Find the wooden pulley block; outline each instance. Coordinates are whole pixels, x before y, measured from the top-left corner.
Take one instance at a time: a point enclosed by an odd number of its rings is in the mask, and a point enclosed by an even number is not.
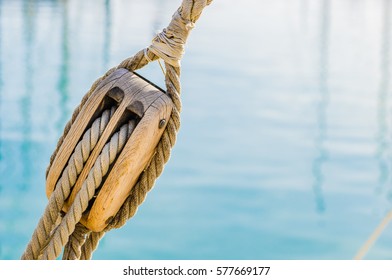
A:
[[[99,231],[103,230],[120,209],[140,175],[149,163],[170,117],[173,105],[169,96],[162,90],[137,74],[122,68],[118,69],[101,81],[85,103],[69,130],[54,159],[48,172],[46,184],[46,193],[48,198],[53,191],[75,147],[81,139],[84,133],[98,116],[105,110],[114,106],[117,107],[115,111],[81,171],[63,210],[67,211],[72,204],[77,194],[103,148],[113,134],[125,123],[131,119],[136,119],[137,124],[121,152],[111,166],[101,185],[93,203],[84,214],[81,222],[92,231]]]

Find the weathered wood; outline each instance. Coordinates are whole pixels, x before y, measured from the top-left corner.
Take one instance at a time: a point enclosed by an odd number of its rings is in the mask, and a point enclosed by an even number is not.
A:
[[[141,173],[146,167],[152,156],[166,125],[160,126],[161,120],[168,120],[170,116],[172,107],[171,100],[164,94],[161,95],[155,99],[145,112],[143,117],[129,139],[108,176],[99,193],[90,211],[87,221],[87,226],[94,231],[101,231],[114,216],[120,208],[129,194],[131,189],[135,184]]]
[[[118,104],[117,108],[87,160],[67,201],[63,210],[67,211],[72,204],[78,191],[82,186],[101,151],[110,138],[126,120],[127,117],[140,118],[139,122],[107,175],[93,204],[87,213],[82,217],[82,222],[85,226],[94,231],[100,231],[106,227],[108,221],[118,212],[140,175],[152,158],[155,149],[170,117],[173,106],[172,101],[164,92],[128,70],[119,69],[103,80],[89,98],[71,127],[50,168],[47,179],[46,190],[48,196],[53,192],[55,185],[66,165],[68,160],[81,137],[93,120],[105,106],[105,98],[109,98]]]
[[[125,69],[119,69],[110,75],[98,85],[96,89],[81,109],[76,119],[71,127],[58,151],[49,171],[46,181],[46,193],[48,198],[56,186],[55,185],[66,165],[75,147],[82,136],[91,120],[96,113],[98,108],[102,102],[108,90],[113,87],[114,84],[125,75],[130,72]]]

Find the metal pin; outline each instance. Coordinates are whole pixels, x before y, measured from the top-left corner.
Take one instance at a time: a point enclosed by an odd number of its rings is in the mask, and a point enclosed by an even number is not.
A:
[[[159,128],[163,128],[166,122],[166,120],[165,119],[161,119],[159,123]]]

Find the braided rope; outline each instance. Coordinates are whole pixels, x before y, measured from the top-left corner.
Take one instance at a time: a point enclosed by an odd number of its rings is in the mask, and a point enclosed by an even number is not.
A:
[[[105,233],[104,231],[98,232],[93,232],[87,228],[79,222],[75,227],[74,232],[70,236],[68,241],[64,248],[64,251],[62,259],[65,260],[86,260],[91,259],[93,251],[97,248],[100,240]]]
[[[88,92],[85,94],[80,103],[75,109],[70,120],[66,124],[62,135],[59,139],[55,149],[50,158],[50,161],[48,166],[46,170],[46,178],[48,174],[54,160],[58,152],[58,151],[67,135],[72,125],[78,116],[81,110],[88,99],[97,87],[102,80],[103,80],[111,74],[117,69],[113,68],[109,70],[102,76],[95,81]]]
[[[72,188],[76,182],[78,176],[82,170],[91,152],[97,143],[115,110],[115,106],[109,110],[105,110],[100,117],[95,120],[92,125],[84,134],[81,141],[76,146],[73,153],[70,158],[66,167],[56,185],[54,190],[49,199],[48,205],[45,209],[36,229],[33,234],[32,239],[26,248],[24,253],[21,258],[24,259],[37,259],[45,246],[52,230],[56,223],[66,200],[70,194]]]
[[[143,203],[148,193],[154,185],[155,181],[163,171],[164,164],[167,162],[170,156],[170,152],[176,141],[176,136],[180,126],[180,119],[181,105],[180,94],[181,90],[179,61],[182,57],[184,44],[191,28],[186,28],[186,32],[182,28],[179,32],[179,21],[183,22],[182,26],[190,26],[189,23],[195,23],[200,16],[203,9],[212,2],[212,0],[206,1],[184,0],[181,6],[174,15],[172,21],[169,25],[162,33],[170,35],[167,36],[182,36],[177,40],[181,45],[176,54],[177,58],[170,57],[175,53],[170,50],[168,55],[161,56],[165,61],[166,72],[165,81],[167,91],[173,102],[174,106],[172,113],[165,130],[156,148],[155,153],[149,165],[141,175],[138,181],[131,191],[130,194],[117,214],[105,229],[105,231],[121,227],[131,218],[135,215],[139,206]],[[121,63],[120,66],[132,71],[136,70],[138,66],[147,64],[148,62],[144,55],[145,53],[152,60],[156,59],[158,55],[162,53],[162,51],[157,52],[156,42],[161,43],[162,36],[157,36],[153,41],[152,49],[142,50],[133,57]]]
[[[87,209],[89,202],[95,194],[95,190],[101,185],[102,179],[107,173],[111,164],[112,164],[124,146],[130,135],[136,126],[136,122],[133,120],[119,128],[121,129],[113,135],[108,143],[103,147],[102,151],[96,160],[81,188],[75,198],[73,203],[63,218],[60,224],[53,233],[48,245],[44,250],[42,258],[45,259],[56,259],[60,254],[63,248],[68,241],[69,237],[74,230],[76,225],[80,220],[84,211]]]
[[[57,146],[50,159],[46,174],[47,175],[61,146],[71,127],[88,99],[97,87],[99,83],[117,69],[124,68],[132,72],[143,67],[152,61],[162,58],[165,62],[166,71],[165,76],[165,85],[174,105],[170,118],[149,164],[140,176],[138,181],[132,189],[128,197],[114,218],[102,232],[91,232],[79,223],[83,213],[87,208],[90,200],[101,183],[108,170],[110,165],[117,157],[135,125],[134,123],[122,126],[119,132],[115,133],[105,146],[88,175],[69,210],[64,217],[60,217],[60,213],[66,199],[93,147],[87,153],[87,149],[82,150],[83,160],[77,159],[71,159],[63,173],[67,174],[68,182],[60,179],[50,198],[49,203],[33,235],[32,239],[21,259],[56,259],[64,246],[63,259],[90,259],[100,240],[108,230],[123,226],[136,212],[138,207],[144,200],[162,171],[165,163],[169,160],[170,152],[176,141],[176,136],[180,126],[181,101],[180,96],[181,89],[180,80],[180,61],[184,52],[184,46],[189,33],[205,6],[209,5],[213,0],[183,0],[182,4],[173,16],[169,26],[154,38],[151,46],[122,61],[117,67],[111,69],[95,81],[74,112],[70,121],[66,124],[63,134],[58,141]],[[58,222],[58,226],[53,229]]]
[[[70,235],[67,243],[64,248],[63,256],[63,260],[76,260],[80,259],[82,253],[81,248],[86,241],[86,239],[90,233],[90,230],[85,227],[84,225],[79,222],[79,223],[76,224],[74,232]]]
[[[99,243],[100,239],[104,236],[105,232],[103,231],[99,232],[91,232],[88,237],[86,241],[83,245],[81,249],[81,255],[80,260],[86,260],[91,259],[93,251],[96,249]]]

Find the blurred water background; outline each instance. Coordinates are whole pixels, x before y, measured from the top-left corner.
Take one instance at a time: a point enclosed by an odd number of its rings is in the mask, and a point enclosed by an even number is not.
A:
[[[391,163],[391,86],[392,0],[245,0],[216,0],[204,12],[189,39],[182,65],[183,101],[182,126],[172,156],[163,173],[134,218],[123,227],[106,235],[93,255],[93,259],[351,259],[392,206]],[[45,170],[65,124],[93,82],[110,68],[148,45],[156,32],[166,26],[180,2],[176,0],[36,0],[0,0],[0,259],[19,259],[33,232],[47,202],[45,194]],[[392,226],[389,225],[367,255],[367,259],[392,259]],[[154,63],[139,72],[163,88],[163,76],[158,64]]]

